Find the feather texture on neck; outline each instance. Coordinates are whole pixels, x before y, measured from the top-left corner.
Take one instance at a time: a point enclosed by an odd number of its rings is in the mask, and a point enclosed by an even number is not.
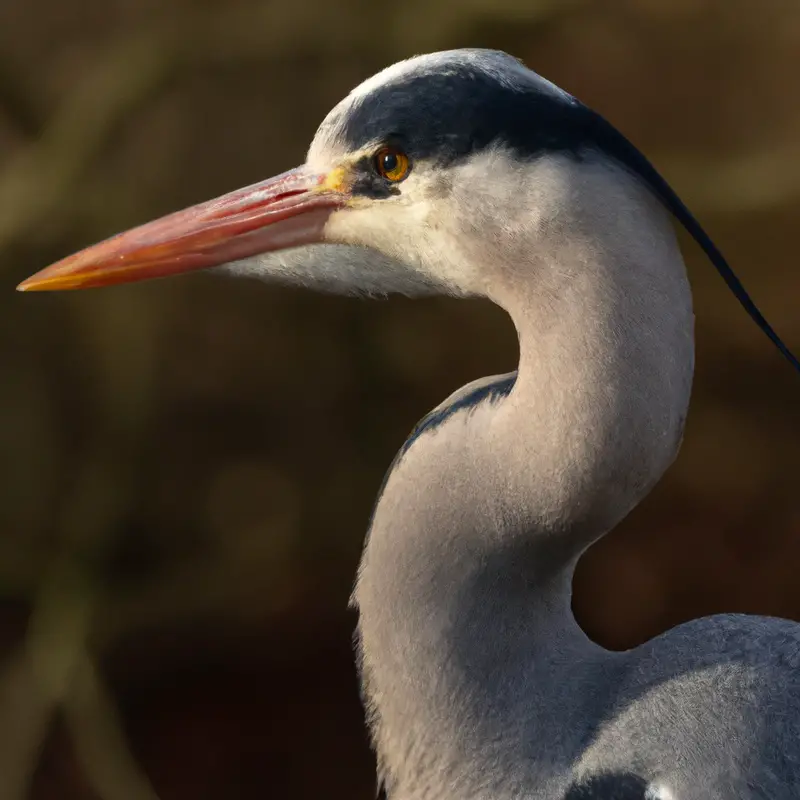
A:
[[[485,294],[509,312],[520,336],[520,364],[516,378],[483,379],[457,393],[424,422],[393,464],[376,507],[353,598],[360,611],[359,635],[364,689],[382,771],[401,800],[443,796],[500,798],[514,786],[555,786],[566,780],[568,765],[550,760],[532,743],[552,741],[561,756],[579,748],[586,735],[587,705],[595,702],[586,675],[613,667],[615,657],[589,642],[570,612],[571,577],[576,560],[584,549],[623,518],[649,491],[675,457],[681,439],[693,372],[693,315],[684,266],[667,215],[643,187],[625,172],[589,159],[582,162],[566,159],[544,163],[530,191],[528,229],[518,220],[485,220],[490,235],[468,239],[492,242],[491,226],[517,226],[512,250],[462,253],[485,278]],[[568,685],[570,696],[557,704],[540,701],[563,693]],[[558,707],[559,719],[549,718],[546,709]]]

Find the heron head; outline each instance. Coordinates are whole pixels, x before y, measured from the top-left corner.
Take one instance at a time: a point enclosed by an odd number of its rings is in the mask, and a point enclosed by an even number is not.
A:
[[[286,173],[128,231],[56,263],[21,284],[23,290],[69,289],[114,284],[221,266],[235,272],[341,292],[482,294],[486,277],[480,266],[495,259],[495,247],[514,248],[515,234],[534,225],[530,167],[545,152],[575,153],[583,142],[582,116],[584,106],[504,53],[484,50],[457,50],[416,57],[387,68],[357,87],[328,114],[313,139],[305,164]]]

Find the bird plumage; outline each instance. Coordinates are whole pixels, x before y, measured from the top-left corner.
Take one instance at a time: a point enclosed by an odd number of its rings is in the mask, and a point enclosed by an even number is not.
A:
[[[730,615],[694,620],[625,653],[610,653],[588,639],[571,614],[571,575],[582,552],[621,520],[653,487],[678,454],[694,369],[692,297],[670,216],[687,226],[747,310],[789,359],[798,364],[752,303],[718,250],[652,165],[600,116],[504,53],[462,49],[418,57],[391,67],[360,85],[324,119],[301,170],[128,234],[57,264],[25,283],[22,288],[64,288],[165,274],[228,261],[227,270],[331,291],[482,296],[505,308],[517,328],[520,350],[518,372],[477,381],[455,393],[420,423],[393,462],[377,500],[353,594],[359,612],[358,655],[369,722],[389,800],[678,800],[789,800],[800,795],[800,625],[782,620]],[[396,148],[411,167],[397,180],[387,178],[374,159],[385,147]]]

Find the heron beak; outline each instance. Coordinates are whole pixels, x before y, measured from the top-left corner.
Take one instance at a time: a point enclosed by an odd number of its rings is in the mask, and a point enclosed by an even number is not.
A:
[[[263,253],[323,242],[325,224],[332,213],[346,204],[348,196],[340,169],[326,175],[314,174],[302,166],[276,177],[164,217],[113,237],[53,264],[24,281],[17,288],[21,291],[39,291],[77,289],[137,281],[214,267]]]

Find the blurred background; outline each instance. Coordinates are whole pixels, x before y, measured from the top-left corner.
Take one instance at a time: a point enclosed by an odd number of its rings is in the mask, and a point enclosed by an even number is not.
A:
[[[299,164],[319,120],[351,87],[390,62],[419,52],[468,45],[504,48],[602,112],[647,153],[706,226],[779,332],[799,350],[797,238],[800,215],[800,4],[786,0],[410,0],[396,5],[369,0],[80,0],[3,0],[0,9],[0,796],[4,800],[247,800],[258,797],[372,798],[375,772],[363,728],[350,640],[356,619],[346,606],[374,497],[389,461],[419,417],[463,382],[515,368],[516,335],[503,313],[483,303],[445,300],[358,302],[208,274],[84,293],[17,295],[15,283],[61,256],[127,227]],[[800,617],[799,379],[744,314],[694,245],[684,236],[698,319],[698,374],[682,457],[650,498],[581,561],[575,584],[575,611],[587,632],[606,647],[626,648],[686,619],[724,610]]]

